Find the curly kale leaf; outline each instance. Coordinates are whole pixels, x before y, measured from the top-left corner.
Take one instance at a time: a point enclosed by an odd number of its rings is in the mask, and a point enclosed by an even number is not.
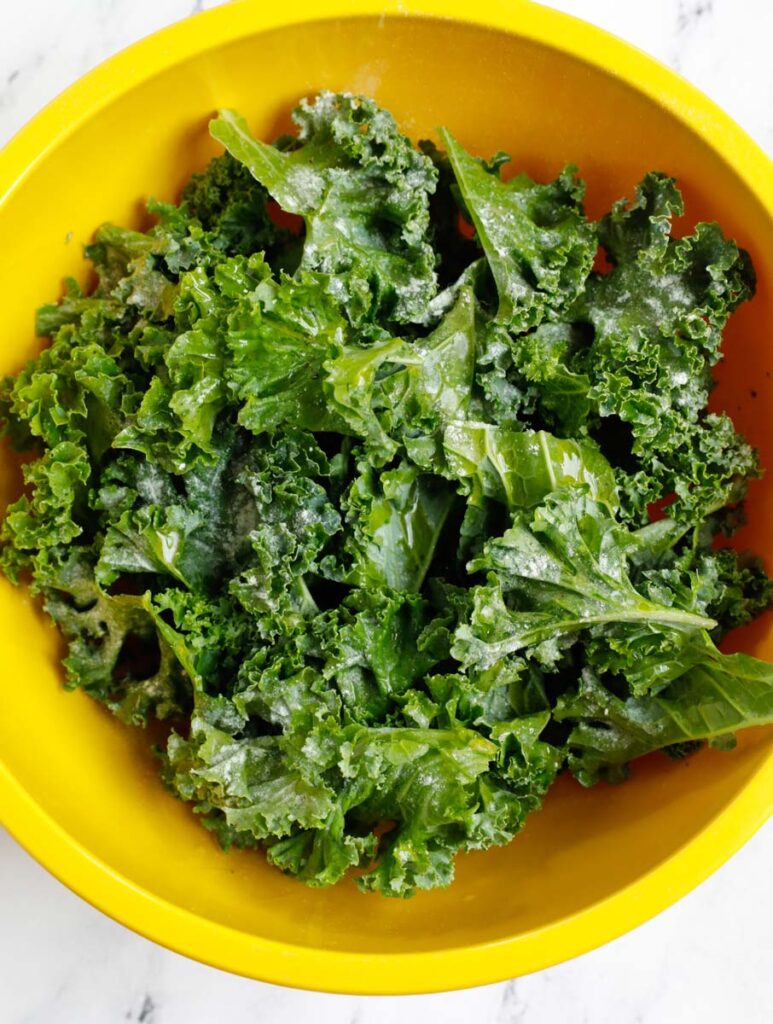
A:
[[[592,273],[572,315],[592,325],[596,336],[583,363],[592,383],[590,396],[602,417],[617,417],[631,427],[633,470],[625,466],[626,481],[622,486],[630,516],[645,522],[647,504],[675,492],[677,499],[669,514],[695,524],[710,513],[743,496],[746,478],[757,474],[756,455],[734,429],[728,417],[705,412],[711,383],[710,368],[718,360],[722,329],[732,311],[753,293],[754,278],[747,255],[724,237],[716,224],[699,224],[693,235],[675,239],[671,233],[671,217],[682,212],[682,200],[671,179],[652,173],[638,186],[634,202],[629,206],[621,200],[600,224],[599,238],[614,266],[607,274]]]
[[[292,246],[287,234],[277,229],[268,212],[268,192],[255,179],[246,167],[226,153],[212,160],[205,172],[193,175],[183,191],[181,206],[185,218],[198,221],[206,235],[209,245],[228,255],[248,255],[258,252],[268,253],[273,257],[278,245]],[[185,264],[201,264],[199,253],[186,254]],[[162,208],[162,215],[171,218],[166,208]],[[182,260],[178,257],[175,265],[182,266]]]
[[[477,505],[487,498],[502,503],[512,510],[531,507],[540,503],[547,495],[564,487],[587,486],[591,495],[611,509],[616,509],[617,501],[614,477],[607,462],[593,444],[559,439],[544,431],[520,431],[472,421],[452,423],[446,428],[443,438],[443,452],[449,475],[463,482],[472,505]]]
[[[131,724],[144,724],[151,718],[180,717],[190,708],[190,681],[176,659],[173,651],[156,630],[148,594],[137,596],[129,594],[110,595],[96,583],[88,554],[76,549],[55,575],[49,578],[44,606],[68,642],[68,653],[64,660],[68,686],[82,688],[91,696],[101,701],[122,720]]]
[[[283,437],[275,437],[263,446],[254,445],[238,463],[236,499],[231,498],[231,516],[242,518],[251,549],[246,568],[231,580],[230,591],[248,611],[260,619],[262,631],[272,633],[284,631],[297,617],[313,615],[318,609],[309,591],[307,576],[318,571],[324,552],[331,540],[341,529],[341,515],[331,502],[328,493],[331,470],[327,459],[310,434],[289,433]]]
[[[467,153],[448,131],[443,128],[440,135],[449,157],[459,188],[495,282],[499,298],[497,319],[515,333],[524,331],[567,308],[580,293],[591,268],[597,245],[595,227],[585,218],[582,208],[583,186],[568,167],[552,184],[537,184],[523,173],[503,183],[497,167],[495,172]]]
[[[393,457],[401,445],[416,465],[435,471],[440,460],[441,434],[446,423],[465,416],[471,402],[476,349],[476,313],[474,296],[469,288],[463,288],[436,328],[426,337],[410,343],[399,338],[388,339],[366,347],[348,346],[326,362],[324,386],[330,409],[338,414],[352,434],[365,440],[369,459],[378,465]]]
[[[82,518],[89,472],[89,463],[84,449],[70,441],[62,441],[36,460],[24,466],[24,480],[32,489],[31,496],[23,495],[7,508],[0,535],[3,545],[1,566],[12,579],[18,579],[19,572],[32,566],[45,577],[49,561],[57,562],[71,543],[83,533]]]
[[[130,455],[121,456],[103,474],[97,501],[104,514],[104,537],[95,572],[100,585],[108,586],[124,574],[145,573],[167,574],[191,590],[212,592],[228,567],[233,571],[245,546],[250,521],[235,522],[234,513],[244,501],[234,484],[229,468],[234,451],[234,436],[232,430],[220,438],[214,459],[198,462],[177,481],[156,466]]]
[[[331,288],[352,322],[364,326],[379,319],[401,323],[423,322],[427,305],[436,292],[435,259],[429,239],[429,197],[436,188],[437,174],[431,160],[416,150],[398,130],[391,115],[366,98],[323,92],[312,102],[303,101],[292,115],[299,128],[298,145],[287,153],[252,138],[242,117],[226,110],[211,124],[211,133],[263,185],[284,210],[303,216],[306,226],[301,267],[331,275]]]
[[[547,668],[555,668],[565,649],[584,635],[588,660],[625,675],[636,693],[645,693],[662,686],[686,669],[681,653],[717,623],[705,615],[676,603],[677,593],[648,594],[636,589],[631,581],[628,562],[636,537],[616,524],[606,508],[579,489],[554,491],[533,513],[516,513],[512,527],[500,538],[489,541],[469,569],[488,573],[488,585],[476,589],[470,622],[458,627],[453,653],[463,664],[487,668],[516,653],[532,658]]]
[[[411,593],[420,589],[440,539],[443,527],[455,500],[454,490],[446,481],[435,476],[423,474],[418,467],[403,461],[397,468],[376,473],[370,466],[364,466],[353,482],[345,501],[347,522],[351,530],[344,549],[353,563],[345,578],[362,586],[385,585],[392,589]]]
[[[705,740],[721,746],[730,741],[736,729],[773,723],[773,668],[768,664],[742,654],[724,655],[709,648],[701,661],[668,687],[656,695],[621,698],[609,689],[589,670],[585,671],[576,694],[560,699],[555,712],[556,719],[573,725],[568,741],[570,770],[583,784],[590,785],[600,777],[615,780],[625,776],[629,762],[652,751],[687,746]]]

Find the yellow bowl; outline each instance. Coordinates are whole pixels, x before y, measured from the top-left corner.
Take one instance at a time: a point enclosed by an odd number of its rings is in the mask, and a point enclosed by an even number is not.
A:
[[[773,440],[773,355],[768,341],[773,321],[773,176],[770,162],[730,120],[688,84],[625,44],[566,16],[515,0],[297,0],[292,4],[236,3],[176,25],[118,55],[76,84],[34,120],[0,155],[0,280],[3,284],[1,372],[13,371],[36,350],[32,311],[54,294],[63,275],[84,276],[81,246],[105,219],[128,225],[141,218],[141,197],[175,198],[182,183],[216,151],[205,126],[214,107],[234,106],[244,113],[259,136],[270,138],[286,125],[287,111],[298,97],[326,87],[368,93],[387,106],[414,138],[446,123],[466,145],[485,155],[505,146],[519,165],[538,177],[553,175],[568,160],[576,162],[589,182],[588,207],[596,216],[652,167],[677,175],[685,191],[689,219],[716,219],[752,253],[759,277],[759,296],[734,318],[715,402],[729,411],[770,465]],[[678,899],[737,849],[770,814],[773,800],[773,734],[762,729],[747,733],[732,754],[709,751],[680,764],[655,757],[638,766],[630,784],[584,791],[565,779],[511,847],[461,859],[453,887],[403,903],[359,894],[351,884],[314,892],[281,875],[253,853],[222,854],[191,813],[162,789],[145,734],[119,724],[81,693],[67,694],[60,688],[60,643],[23,590],[0,585],[0,806],[6,825],[45,866],[86,899],[135,930],[189,956],[254,978],[315,989],[369,993],[427,992],[490,982],[552,965],[619,935]],[[748,525],[738,543],[772,552],[773,475],[752,487]],[[756,624],[736,644],[762,657],[773,655],[767,623]],[[18,490],[18,474],[5,457],[0,499]]]

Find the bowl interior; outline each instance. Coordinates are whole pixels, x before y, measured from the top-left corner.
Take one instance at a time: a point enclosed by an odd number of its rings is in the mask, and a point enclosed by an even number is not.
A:
[[[689,211],[680,230],[697,219],[716,219],[752,253],[759,278],[758,296],[733,318],[713,404],[726,410],[773,466],[773,361],[766,330],[773,321],[773,231],[770,220],[726,158],[709,148],[669,112],[604,71],[517,36],[442,20],[367,17],[306,24],[247,37],[181,62],[111,101],[42,156],[0,206],[0,278],[4,285],[0,373],[13,372],[36,350],[32,316],[37,305],[54,297],[65,275],[85,279],[82,246],[105,219],[134,226],[143,220],[142,197],[174,198],[187,177],[218,151],[207,135],[207,118],[216,107],[233,106],[246,115],[257,135],[269,139],[287,126],[287,113],[299,96],[324,88],[367,92],[388,107],[413,137],[432,136],[437,125],[447,124],[466,146],[483,155],[506,147],[519,167],[538,177],[552,176],[570,160],[588,181],[587,207],[596,216],[654,167],[678,176]],[[515,937],[573,915],[631,885],[708,827],[772,754],[772,734],[752,730],[731,755],[708,751],[682,764],[656,758],[639,765],[630,784],[585,791],[567,779],[551,792],[545,808],[509,848],[463,857],[454,886],[404,903],[360,895],[352,884],[314,892],[280,875],[255,854],[222,853],[190,812],[162,789],[145,734],[123,727],[81,694],[66,694],[60,685],[60,643],[24,591],[0,585],[0,748],[8,770],[60,828],[130,884],[213,922],[253,935],[320,949],[381,953],[443,950]],[[773,475],[752,485],[748,524],[736,541],[772,558]],[[759,656],[773,657],[768,621],[733,637],[735,645]],[[18,467],[2,454],[1,504],[18,492]]]

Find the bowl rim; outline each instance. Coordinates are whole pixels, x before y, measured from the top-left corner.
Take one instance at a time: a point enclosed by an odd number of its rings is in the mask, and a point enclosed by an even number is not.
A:
[[[174,951],[218,968],[260,980],[310,990],[358,994],[401,994],[445,991],[495,982],[539,970],[582,954],[640,925],[693,889],[742,846],[773,813],[773,750],[740,792],[693,838],[642,877],[587,908],[521,935],[487,943],[433,951],[382,954],[317,949],[254,936],[200,917],[134,884],[86,849],[41,808],[0,760],[0,817],[9,831],[47,870],[92,905],[138,933]],[[757,144],[726,114],[688,82],[641,51],[598,28],[566,14],[523,0],[480,0],[473,6],[465,0],[298,0],[292,5],[268,5],[239,0],[180,21],[130,46],[83,76],[41,111],[0,152],[0,204],[4,203],[40,161],[84,122],[125,92],[181,61],[245,36],[304,22],[377,15],[441,18],[507,32],[562,52],[609,73],[664,108],[719,155],[732,153],[735,171],[773,219],[773,164]]]

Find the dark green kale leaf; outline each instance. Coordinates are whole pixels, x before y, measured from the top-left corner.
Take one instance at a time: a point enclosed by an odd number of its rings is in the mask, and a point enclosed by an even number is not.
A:
[[[66,681],[70,688],[81,688],[104,704],[123,721],[137,725],[144,724],[152,717],[162,719],[184,715],[190,707],[190,681],[182,670],[170,647],[155,629],[149,594],[138,596],[128,594],[110,595],[96,583],[88,554],[82,549],[75,548],[56,576],[47,580],[45,608],[68,641],[68,653],[63,662],[67,674]]]
[[[205,171],[193,175],[183,191],[179,205],[150,199],[147,211],[158,220],[147,232],[140,232],[109,225],[101,226],[87,253],[96,266],[100,281],[98,292],[120,300],[154,318],[168,318],[175,295],[174,285],[181,273],[199,268],[210,270],[227,257],[263,252],[273,267],[292,270],[292,249],[297,246],[291,232],[276,226],[270,217],[268,193],[243,165],[226,153],[212,160]]]
[[[326,489],[331,471],[327,459],[310,434],[289,432],[253,445],[237,463],[235,479],[238,488],[230,500],[231,519],[241,522],[252,552],[243,571],[231,580],[230,591],[244,607],[260,620],[261,631],[271,634],[287,630],[296,617],[314,615],[317,607],[308,587],[307,576],[318,570],[324,552],[330,541],[341,529],[341,516],[331,502]]]
[[[284,244],[288,249],[292,246],[287,234],[277,229],[268,212],[268,192],[255,179],[245,166],[226,153],[211,161],[206,171],[193,175],[183,191],[180,209],[186,219],[198,221],[206,235],[209,246],[222,251],[226,255],[250,255],[257,252],[268,253],[272,263],[278,245]],[[186,254],[185,266],[179,257],[169,269],[188,269],[201,261],[198,253]],[[169,207],[161,207],[160,212],[165,225],[173,219]],[[171,262],[168,254],[165,260],[169,266]],[[194,234],[188,225],[188,234]]]
[[[717,640],[736,627],[748,624],[769,608],[773,602],[773,580],[768,576],[760,559],[746,555],[740,555],[731,548],[703,551],[698,556],[694,571],[711,585],[710,593],[705,602],[705,611],[719,623],[719,632],[712,635]]]
[[[232,284],[239,303],[227,319],[227,341],[230,357],[225,376],[228,387],[239,408],[239,423],[255,433],[273,430],[283,423],[310,430],[346,432],[345,421],[328,407],[324,387],[325,363],[340,353],[349,336],[347,323],[329,291],[330,279],[315,273],[305,272],[293,278],[282,277],[278,282],[262,274],[253,286],[241,289],[238,280]]]
[[[409,723],[428,726],[437,709],[422,688],[424,677],[449,655],[453,615],[434,607],[431,602],[415,593],[398,593],[390,590],[370,591],[362,589],[353,592],[346,602],[347,618],[341,619],[337,634],[325,643],[326,660],[323,675],[334,681],[343,701],[346,715],[363,724],[376,724],[398,709]],[[360,705],[360,695],[367,695],[366,701]],[[381,713],[373,714],[377,705]]]
[[[350,532],[345,544],[345,552],[351,560],[351,567],[346,574],[347,581],[363,586],[383,586],[410,593],[420,589],[441,536],[442,530],[456,497],[450,484],[437,476],[427,475],[406,460],[395,468],[377,473],[368,465],[362,465],[345,499],[346,519]]]
[[[245,496],[239,492],[230,469],[236,446],[235,431],[224,431],[216,443],[215,456],[210,460],[200,460],[176,480],[159,468],[132,455],[122,455],[104,472],[96,504],[104,513],[104,537],[95,571],[98,582],[107,587],[124,574],[145,573],[167,574],[192,590],[212,593],[228,568],[233,572],[243,558],[252,522],[249,518],[236,519],[238,512],[246,506]]]
[[[237,677],[245,661],[264,646],[258,625],[252,615],[227,595],[203,595],[173,586],[166,590],[158,590],[149,597],[145,596],[147,610],[152,617],[160,639],[174,655],[195,693],[229,694],[237,687]],[[227,716],[233,717],[227,704],[222,704]]]
[[[675,493],[677,498],[669,513],[691,524],[743,496],[746,478],[757,474],[756,454],[736,433],[728,416],[706,413],[712,366],[718,360],[722,330],[731,312],[754,292],[754,277],[747,254],[725,239],[716,224],[699,224],[693,235],[675,239],[671,234],[671,217],[682,212],[682,199],[671,178],[650,173],[637,188],[636,199],[629,207],[622,199],[600,223],[599,237],[614,268],[607,273],[592,273],[571,315],[593,326],[595,337],[583,365],[592,382],[590,397],[602,417],[617,417],[631,428],[634,469],[623,465],[621,488],[627,512],[637,522],[646,522],[646,504]]]
[[[588,421],[593,405],[590,396],[590,377],[584,372],[576,368],[586,347],[586,337],[580,325],[560,322],[543,322],[535,331],[509,340],[509,357],[512,362],[511,386],[519,387],[520,406],[527,414],[538,417],[561,436],[574,437],[588,433]]]
[[[736,729],[773,723],[773,668],[768,664],[743,654],[727,655],[708,649],[704,659],[657,695],[620,698],[600,681],[590,669],[584,672],[576,694],[560,699],[554,713],[557,720],[574,724],[568,740],[570,770],[583,784],[590,785],[602,777],[615,780],[625,776],[629,761],[653,751],[703,741],[725,746]]]
[[[330,411],[345,425],[342,431],[365,440],[370,459],[377,466],[392,459],[399,449],[399,441],[389,436],[374,407],[374,394],[380,374],[407,362],[419,362],[419,356],[401,338],[389,338],[367,346],[351,345],[339,351],[324,364],[324,391]]]
[[[169,335],[150,339],[159,343],[150,350],[142,345],[142,356],[152,361],[144,393],[114,441],[114,447],[139,451],[171,473],[185,473],[201,456],[210,457],[214,452],[212,439],[218,417],[228,403],[227,365],[229,357],[224,324],[271,273],[260,253],[250,258],[238,257],[223,260],[210,276],[202,267],[181,274],[173,307],[173,328]]]

